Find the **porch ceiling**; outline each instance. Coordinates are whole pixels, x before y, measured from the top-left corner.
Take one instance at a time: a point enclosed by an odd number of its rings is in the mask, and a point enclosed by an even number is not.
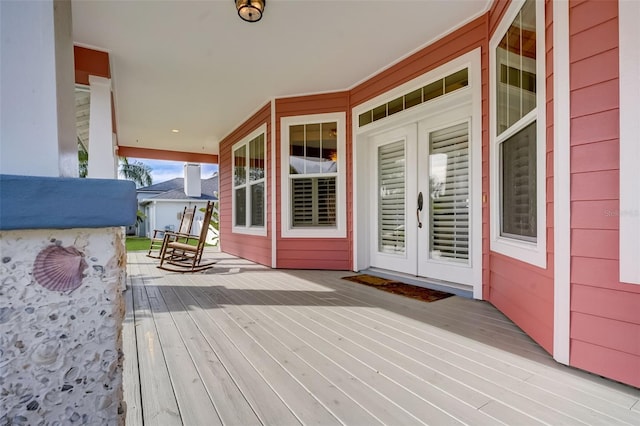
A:
[[[370,76],[484,12],[491,0],[376,0],[368,1],[268,0],[262,21],[252,24],[241,21],[236,12],[233,0],[195,1],[100,1],[72,0],[74,43],[110,52],[119,146],[211,154],[218,154],[218,142],[271,98],[349,89]]]

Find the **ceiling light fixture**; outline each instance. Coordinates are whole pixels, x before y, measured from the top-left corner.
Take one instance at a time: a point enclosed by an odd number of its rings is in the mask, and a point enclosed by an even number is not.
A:
[[[262,17],[266,1],[267,0],[234,0],[236,4],[237,11],[241,19],[248,22],[255,22],[259,21]]]
[[[179,129],[172,129],[171,131],[174,133],[179,133]]]

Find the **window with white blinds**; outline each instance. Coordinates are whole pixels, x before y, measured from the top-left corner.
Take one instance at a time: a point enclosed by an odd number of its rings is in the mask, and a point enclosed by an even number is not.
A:
[[[405,252],[405,239],[406,205],[405,198],[406,176],[405,172],[406,162],[404,141],[399,141],[378,147],[378,211],[378,249],[380,253],[400,254]]]
[[[291,224],[293,228],[304,227],[336,227],[336,180],[338,172],[337,131],[337,122],[324,122],[308,124],[289,126],[289,165],[291,204]]]
[[[457,125],[436,131],[430,133],[429,143],[430,223],[430,259],[444,259],[468,263],[469,257],[469,209],[470,203],[469,130],[468,121]]]
[[[265,234],[266,207],[265,190],[266,173],[265,154],[266,150],[264,125],[259,130],[235,145],[232,150],[233,154],[233,213],[234,223],[233,228],[235,232],[243,232]]]
[[[346,238],[346,177],[347,169],[345,160],[346,146],[346,113],[342,112],[282,117],[280,123],[281,135],[280,156],[281,178],[280,182],[281,206],[281,234],[283,238]]]

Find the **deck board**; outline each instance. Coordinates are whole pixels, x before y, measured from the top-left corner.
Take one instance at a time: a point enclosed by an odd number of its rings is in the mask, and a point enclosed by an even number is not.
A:
[[[123,344],[123,353],[128,355],[124,357],[123,366],[123,377],[139,377],[138,356],[136,341],[136,336],[134,328],[135,322],[131,277],[127,277],[127,284],[130,290],[124,292],[125,302],[125,315],[122,334]],[[140,426],[143,424],[142,417],[142,405],[140,389],[137,382],[125,380],[123,384],[123,397],[126,402],[126,416],[125,423],[130,426]]]
[[[429,346],[429,342],[425,341],[426,347],[420,348],[407,343],[406,339],[402,340],[395,338],[392,333],[387,334],[381,333],[381,325],[373,329],[362,323],[353,322],[350,315],[341,315],[338,311],[352,312],[346,308],[338,308],[321,316],[311,312],[309,318],[316,319],[319,324],[329,324],[333,330],[340,329],[344,330],[341,335],[355,341],[365,338],[361,345],[368,348],[378,356],[386,354],[386,361],[394,363],[409,371],[425,377],[434,376],[441,386],[443,391],[459,396],[461,400],[469,403],[474,401],[477,408],[489,402],[487,395],[492,395],[512,406],[521,409],[539,411],[539,420],[547,422],[558,420],[565,422],[579,421],[588,424],[597,424],[599,415],[588,406],[576,404],[572,401],[553,394],[543,389],[510,377],[495,369],[491,369],[474,362],[470,358],[460,357],[454,352],[445,353]],[[403,355],[394,357],[394,347],[402,347]],[[464,383],[476,390],[475,394],[466,386],[455,386]],[[609,418],[602,421],[611,424],[615,423],[615,419]],[[454,413],[460,415],[465,411],[459,407]],[[478,422],[468,417],[465,422]],[[350,324],[351,330],[344,324]],[[491,380],[484,379],[491,376]]]
[[[489,423],[494,421],[463,403],[444,395],[440,390],[405,370],[395,365],[396,354],[392,354],[386,358],[380,355],[379,348],[373,349],[368,348],[360,343],[358,336],[354,337],[349,328],[339,323],[332,324],[328,327],[323,327],[323,321],[318,321],[314,312],[302,307],[288,307],[282,309],[288,312],[290,321],[294,321],[305,329],[300,333],[306,335],[310,332],[325,340],[316,347],[326,347],[327,343],[333,344],[336,349],[344,352],[352,358],[340,363],[350,374],[356,376],[358,368],[353,365],[359,363],[400,387],[392,387],[390,383],[386,386],[382,383],[377,384],[378,388],[392,388],[388,395],[394,395],[397,399],[404,400],[415,399],[414,407],[406,406],[405,409],[412,410],[416,418],[427,418],[438,424],[454,424],[460,422]],[[287,300],[293,305],[301,304],[302,300],[292,294]],[[348,318],[342,318],[343,323],[349,323]],[[264,292],[268,298],[268,290]],[[287,329],[292,329],[290,324]],[[484,399],[483,404],[488,401]]]
[[[167,367],[182,419],[184,424],[202,425],[207,424],[213,426],[222,424],[214,405],[208,393],[192,357],[183,340],[171,313],[167,308],[165,300],[170,294],[162,295],[158,287],[154,286],[146,286],[147,296],[149,300],[152,312],[157,328],[158,337],[164,353]]]
[[[246,329],[252,325],[243,326],[237,322],[237,313],[233,316],[222,307],[215,305],[213,309],[206,310],[209,316],[214,319],[224,334],[228,336],[263,378],[284,401],[297,418],[304,424],[339,424],[337,419],[301,382],[285,368],[283,364],[290,364],[290,360],[286,358],[280,358],[275,357],[250,335]],[[194,296],[205,297],[196,288],[192,290]]]
[[[290,331],[285,328],[277,329],[269,326],[269,319],[261,312],[252,311],[248,308],[235,306],[232,300],[221,293],[222,301],[228,300],[232,302],[221,309],[240,327],[267,353],[285,370],[338,419],[345,424],[352,424],[360,422],[372,425],[383,424],[318,371],[310,361],[296,354],[300,347],[301,340],[289,346],[283,342],[290,336]],[[234,299],[242,304],[243,300]],[[206,293],[202,292],[204,298]]]
[[[143,422],[146,425],[179,425],[183,424],[169,373],[165,361],[163,349],[160,343],[150,305],[143,280],[139,273],[131,280],[134,301],[135,315],[135,323],[134,328],[136,335],[138,354],[140,388],[142,404]]]
[[[206,338],[188,313],[184,311],[184,306],[173,289],[160,287],[160,291],[167,304],[167,308],[171,311],[177,327],[196,366],[208,393],[221,419],[223,424],[240,424],[249,426],[261,424],[257,416],[218,356],[215,348],[211,347]]]
[[[340,279],[350,272],[273,270],[221,253],[209,252],[205,256],[218,258],[216,267],[202,274],[177,274],[155,269],[156,261],[135,253],[129,253],[129,299],[123,335],[125,342],[125,396],[132,424],[235,425],[342,424],[346,425],[495,424],[640,424],[640,390],[560,365],[507,318],[488,303],[453,297],[430,303],[419,302]]]

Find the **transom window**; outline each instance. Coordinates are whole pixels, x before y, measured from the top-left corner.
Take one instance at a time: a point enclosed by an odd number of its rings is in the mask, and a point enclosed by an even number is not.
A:
[[[259,130],[233,146],[233,208],[234,232],[257,233],[261,234],[265,232],[266,210],[265,184],[266,180],[266,166],[265,162],[266,144],[264,126]]]
[[[468,68],[464,68],[445,77],[428,84],[422,87],[358,115],[358,125],[361,127],[389,116],[418,105],[463,88],[469,86]]]
[[[344,178],[344,114],[328,114],[316,116],[283,118],[282,132],[283,136],[282,154],[283,180],[283,236],[335,236],[344,232],[343,216],[344,208]]]

